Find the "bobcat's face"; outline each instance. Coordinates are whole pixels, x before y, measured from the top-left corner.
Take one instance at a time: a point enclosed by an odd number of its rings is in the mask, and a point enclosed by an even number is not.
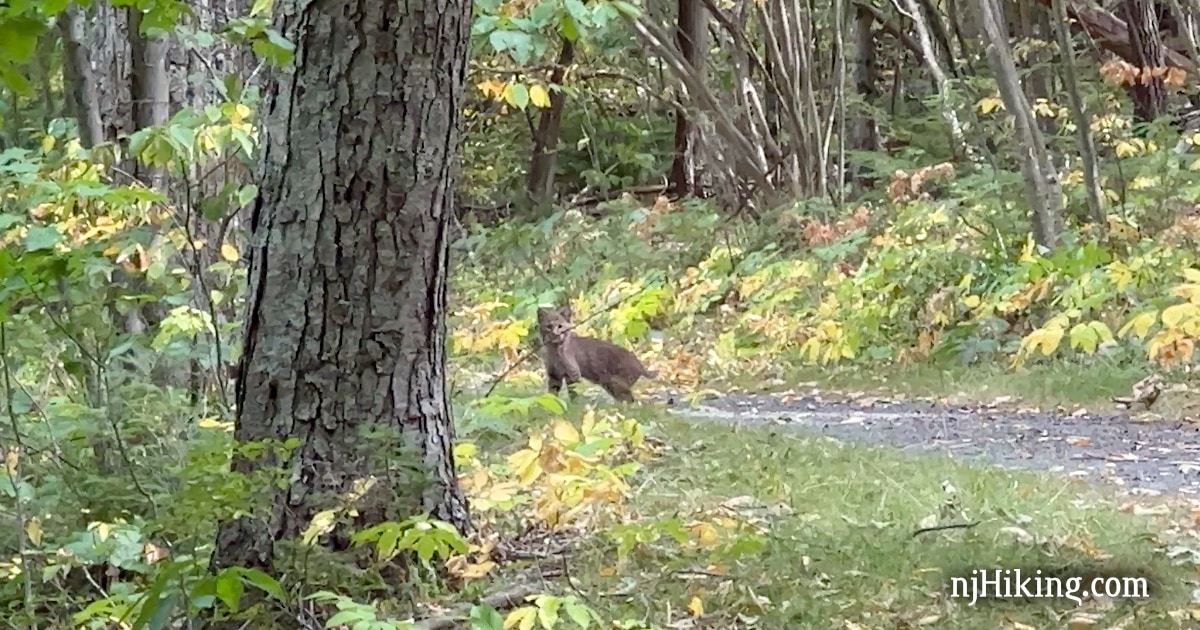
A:
[[[538,322],[539,334],[545,344],[558,344],[565,340],[571,329],[570,317],[571,313],[569,306],[558,309],[543,307],[538,308]]]

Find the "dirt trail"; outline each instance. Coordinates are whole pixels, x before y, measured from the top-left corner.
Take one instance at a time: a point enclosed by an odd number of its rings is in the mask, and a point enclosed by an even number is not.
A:
[[[1022,412],[985,406],[957,407],[939,403],[875,400],[832,400],[825,395],[790,397],[754,394],[727,394],[689,409],[685,402],[670,406],[674,414],[730,422],[773,423],[849,441],[891,445],[913,453],[939,453],[1012,467],[1083,475],[1085,479],[1118,483],[1127,487],[1200,496],[1200,427],[1174,422],[1138,422],[1119,412],[1070,415],[1050,412]]]

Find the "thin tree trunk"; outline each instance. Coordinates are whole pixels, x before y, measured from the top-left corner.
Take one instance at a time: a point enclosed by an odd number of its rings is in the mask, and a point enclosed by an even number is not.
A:
[[[707,47],[708,15],[706,8],[700,0],[678,0],[676,43],[682,57],[695,72],[699,82],[704,83]],[[698,129],[684,109],[680,108],[676,112],[674,143],[674,157],[669,177],[670,187],[675,194],[685,195],[696,194],[696,185]]]
[[[1101,199],[1098,181],[1098,161],[1090,130],[1090,119],[1079,90],[1075,53],[1068,23],[1064,0],[1053,0],[1054,22],[1059,47],[1063,56],[1062,67],[1065,79],[1069,105],[1077,129],[1076,133],[1082,165],[1084,183],[1088,207],[1088,218],[1103,230],[1107,226],[1105,212]]]
[[[78,124],[80,141],[84,148],[90,148],[105,141],[103,124],[101,120],[100,99],[91,62],[90,50],[84,39],[85,25],[81,10],[78,5],[70,3],[58,17],[58,26],[62,34],[64,45],[63,69],[68,89],[68,101]]]
[[[135,7],[130,7],[128,15],[128,33],[132,70],[130,77],[130,90],[133,101],[134,123],[138,130],[166,124],[170,114],[170,87],[166,64],[169,42],[163,34],[141,33],[142,12]],[[147,185],[165,192],[165,174],[161,169],[147,167],[139,164],[133,164],[133,173]]]
[[[859,97],[865,104],[872,106],[877,105],[879,93],[876,83],[877,77],[874,36],[872,30],[873,16],[856,4],[855,36],[856,57],[854,75],[855,86]],[[876,122],[873,116],[862,114],[855,119],[852,147],[858,151],[878,151],[881,146]]]
[[[458,485],[451,451],[453,431],[445,383],[445,321],[448,242],[471,9],[470,0],[361,3],[335,0],[319,5],[308,2],[276,14],[276,27],[296,46],[294,71],[281,73],[265,92],[259,196],[251,216],[252,240],[244,347],[236,393],[236,438],[241,444],[270,438],[299,440],[285,460],[236,458],[233,469],[244,474],[264,466],[282,465],[291,480],[285,488],[262,487],[254,514],[220,525],[213,566],[272,566],[273,542],[302,532],[316,512],[346,506],[345,494],[369,478],[373,485],[352,502],[360,526],[427,512],[468,532],[471,528],[467,503]],[[415,461],[396,461],[395,452],[361,436],[362,432],[396,433]],[[336,549],[346,545],[348,532],[338,528],[325,540]],[[413,463],[427,478],[411,479]]]
[[[1044,248],[1053,249],[1057,244],[1062,201],[1061,192],[1057,185],[1044,139],[1035,121],[1031,106],[1021,88],[1015,64],[1009,46],[1003,19],[995,0],[978,0],[985,34],[988,40],[987,57],[997,82],[998,89],[1006,108],[1013,117],[1018,142],[1021,146],[1019,157],[1025,181],[1025,189],[1035,242]]]
[[[973,152],[965,139],[964,132],[957,113],[949,97],[950,84],[947,76],[941,67],[931,38],[930,31],[925,22],[917,0],[904,0],[907,10],[906,15],[913,21],[928,69],[933,76],[937,92],[939,96],[941,113],[949,127],[952,138],[957,148],[969,158],[973,157]]]
[[[561,89],[554,89],[550,95],[550,107],[542,110],[538,127],[534,139],[533,158],[530,166],[527,189],[533,199],[542,200],[552,199],[558,151],[562,112],[565,103],[566,93]],[[574,44],[564,37],[559,57],[550,77],[550,83],[555,86],[562,86],[566,70],[573,62]]]

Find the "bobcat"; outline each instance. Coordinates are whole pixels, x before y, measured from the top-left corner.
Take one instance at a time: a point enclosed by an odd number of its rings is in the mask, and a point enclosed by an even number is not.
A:
[[[606,341],[577,335],[571,329],[572,312],[570,305],[559,308],[545,307],[538,308],[538,329],[543,345],[543,357],[546,368],[548,390],[553,393],[560,392],[565,381],[572,400],[577,396],[573,386],[581,377],[601,386],[617,401],[630,402],[634,400],[631,388],[642,377],[652,379],[658,376],[657,372],[648,370],[633,353]]]

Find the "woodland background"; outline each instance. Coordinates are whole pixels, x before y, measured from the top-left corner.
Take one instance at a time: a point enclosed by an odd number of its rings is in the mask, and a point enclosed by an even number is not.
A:
[[[209,566],[219,525],[262,501],[230,459],[252,447],[232,435],[247,299],[251,215],[264,179],[259,111],[273,76],[298,60],[271,1],[11,0],[0,6],[0,435],[6,475],[0,475],[1,623],[14,628],[190,628],[212,618],[253,627],[606,627],[637,628],[1186,627],[1195,621],[1196,507],[1187,501],[1147,504],[1057,478],[920,459],[762,428],[734,428],[670,416],[660,402],[692,403],[720,393],[769,392],[788,396],[805,387],[988,401],[1000,397],[1048,407],[1104,404],[1150,373],[1165,377],[1167,393],[1152,416],[1184,424],[1197,414],[1190,380],[1200,331],[1200,155],[1194,147],[1199,122],[1200,6],[1195,0],[1093,2],[1081,0],[776,0],[476,0],[461,111],[445,332],[458,483],[470,502],[472,533],[421,514],[376,522],[328,548],[335,525],[360,517],[351,506],[317,510],[298,529],[287,567]],[[1114,561],[1158,574],[1162,587],[1151,600],[1058,607],[1009,603],[970,609],[937,591],[951,564]],[[661,379],[639,387],[647,404],[621,408],[593,390],[590,404],[575,406],[544,392],[534,320],[538,305],[571,303],[581,331],[633,349]],[[922,543],[878,533],[942,511],[948,484],[967,492],[989,524]],[[304,156],[315,170],[339,156]]]

